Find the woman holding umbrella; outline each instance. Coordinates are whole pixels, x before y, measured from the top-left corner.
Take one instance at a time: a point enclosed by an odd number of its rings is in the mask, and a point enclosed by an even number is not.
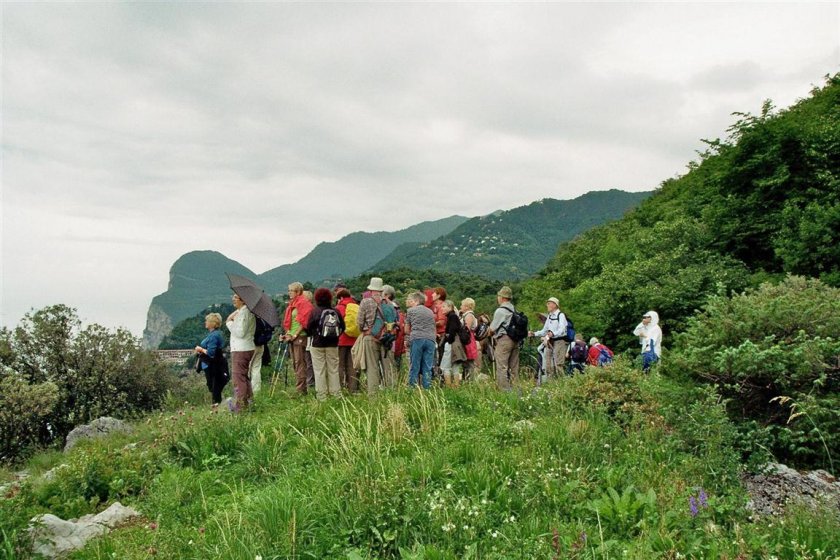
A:
[[[226,319],[226,324],[230,332],[231,359],[235,401],[230,404],[231,411],[238,412],[249,405],[253,397],[253,391],[248,374],[250,362],[255,350],[254,336],[256,327],[256,321],[253,313],[249,310],[244,301],[238,294],[234,293],[231,299],[236,310]]]

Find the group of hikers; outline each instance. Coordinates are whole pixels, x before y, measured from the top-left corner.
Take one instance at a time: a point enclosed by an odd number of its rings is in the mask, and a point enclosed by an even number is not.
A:
[[[457,307],[441,286],[407,294],[404,311],[396,299],[396,289],[374,276],[359,302],[343,284],[308,292],[299,281],[288,285],[289,300],[282,323],[281,345],[292,361],[297,393],[304,396],[313,385],[318,400],[342,396],[342,389],[354,394],[360,391],[360,379],[365,378],[368,395],[397,384],[403,356],[408,355],[408,386],[429,389],[435,377],[445,386],[457,387],[465,380],[477,378],[483,359],[494,365],[497,387],[508,391],[519,375],[521,344],[528,337],[539,339],[537,379],[584,370],[585,365],[602,367],[612,363],[614,352],[593,336],[587,343],[561,309],[557,297],[548,297],[542,329],[529,332],[527,317],[514,307],[511,287],[503,286],[497,293],[497,307],[492,316],[476,315],[474,299],[465,297]],[[264,351],[275,330],[251,311],[235,292],[231,299],[235,309],[224,322],[230,333],[230,368],[223,354],[222,315],[212,312],[204,318],[208,334],[195,349],[198,370],[205,375],[214,411],[222,401],[222,391],[229,379],[233,381],[233,397],[228,404],[234,413],[248,406],[261,384],[261,366],[269,361]],[[649,310],[633,332],[639,338],[645,372],[661,357],[662,333],[657,312]]]

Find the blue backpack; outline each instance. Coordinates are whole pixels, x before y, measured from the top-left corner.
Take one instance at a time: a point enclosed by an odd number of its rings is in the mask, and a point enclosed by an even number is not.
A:
[[[574,325],[572,320],[566,315],[566,320],[567,324],[566,333],[563,337],[564,340],[572,344],[575,341],[576,333]]]
[[[613,355],[611,351],[604,345],[599,343],[599,352],[597,364],[600,367],[611,364],[613,361]]]

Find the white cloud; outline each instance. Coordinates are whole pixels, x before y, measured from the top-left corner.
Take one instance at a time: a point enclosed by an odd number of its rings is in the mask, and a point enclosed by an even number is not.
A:
[[[190,249],[217,249],[258,272],[298,259],[318,243],[359,230],[392,230],[453,214],[477,215],[547,197],[571,198],[594,188],[649,189],[684,169],[703,139],[724,135],[733,111],[757,111],[765,97],[787,106],[840,66],[837,4],[239,4],[219,3],[11,4],[3,4],[2,322],[12,326],[28,308],[59,302],[77,306],[88,320],[141,330],[150,298],[166,288],[170,263]]]

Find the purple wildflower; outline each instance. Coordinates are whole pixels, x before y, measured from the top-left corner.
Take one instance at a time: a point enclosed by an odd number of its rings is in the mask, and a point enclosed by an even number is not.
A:
[[[585,531],[582,531],[580,535],[579,539],[582,544],[585,544],[587,541],[587,535]]]
[[[689,499],[689,506],[690,512],[692,517],[696,517],[698,513],[698,505],[696,500],[694,496],[692,495]]]
[[[705,491],[701,487],[698,498],[700,505],[704,508],[708,507],[707,495],[706,495]]]

